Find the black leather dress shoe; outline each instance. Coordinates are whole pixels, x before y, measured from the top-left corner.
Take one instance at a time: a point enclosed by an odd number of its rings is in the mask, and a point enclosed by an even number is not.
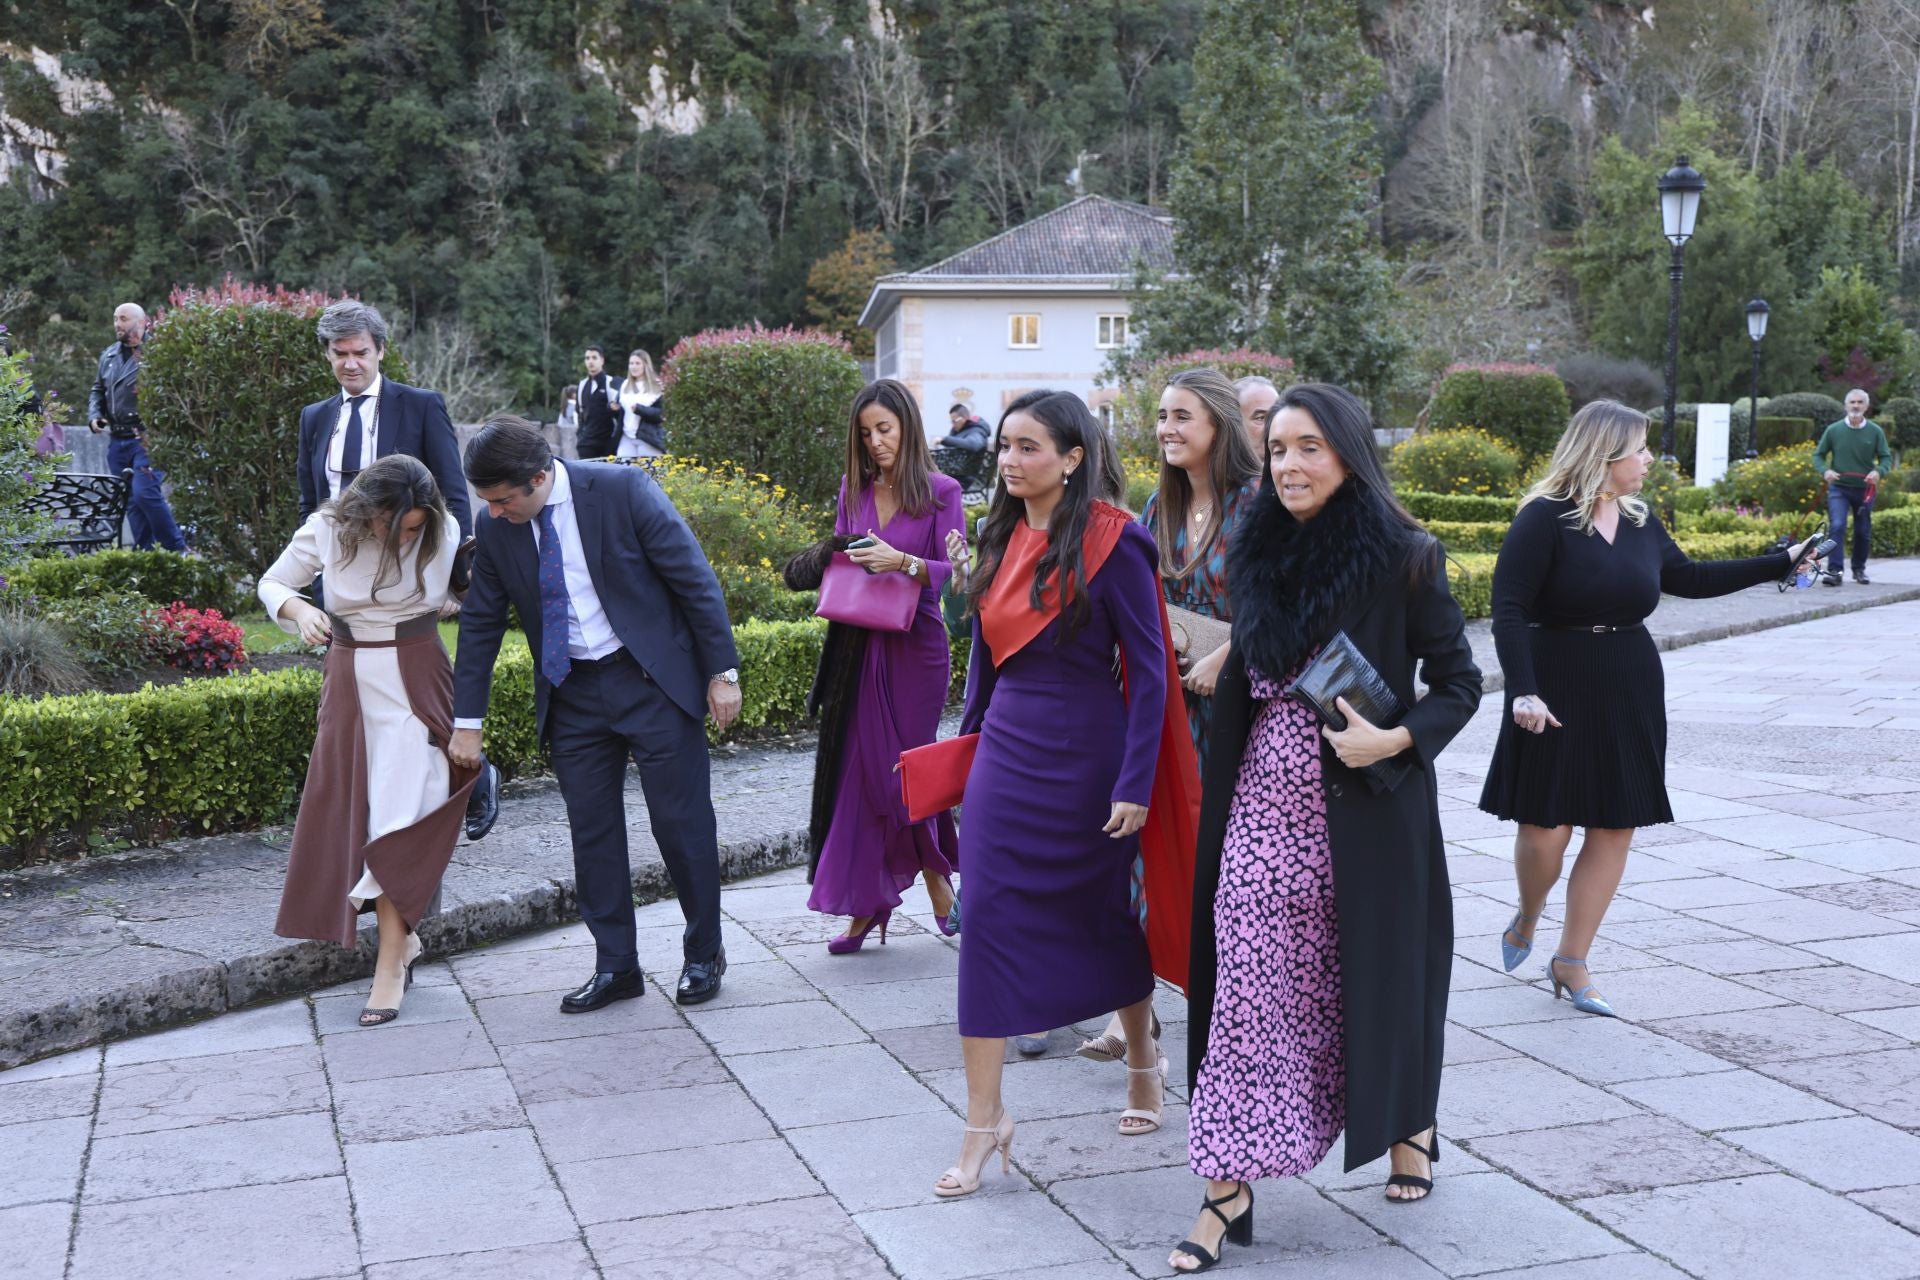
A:
[[[465,831],[469,841],[477,841],[486,835],[494,826],[499,814],[500,774],[496,767],[487,761],[483,761],[481,772],[470,795],[465,817]]]
[[[564,996],[560,1005],[562,1013],[581,1013],[597,1010],[614,1001],[636,998],[644,994],[645,986],[642,970],[636,968],[622,973],[596,972],[586,984]]]
[[[676,1001],[682,1005],[700,1004],[712,999],[719,993],[727,964],[723,947],[713,960],[702,962],[688,962],[684,967],[678,983]]]

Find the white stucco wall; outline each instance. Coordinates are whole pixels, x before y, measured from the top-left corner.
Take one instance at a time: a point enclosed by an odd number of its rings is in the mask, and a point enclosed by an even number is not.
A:
[[[1100,315],[1126,315],[1130,309],[1125,295],[1115,292],[1057,295],[1004,293],[970,296],[942,294],[903,297],[877,331],[879,375],[897,377],[915,391],[930,438],[937,439],[948,430],[947,409],[957,400],[965,400],[989,423],[997,422],[1005,403],[1026,391],[1044,387],[1072,391],[1096,407],[1112,398],[1112,391],[1096,388],[1111,352],[1096,345]],[[1016,313],[1040,316],[1040,343],[1032,348],[1009,346],[1009,316]]]

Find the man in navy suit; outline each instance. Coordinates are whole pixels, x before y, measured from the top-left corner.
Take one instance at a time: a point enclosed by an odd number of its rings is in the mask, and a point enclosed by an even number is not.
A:
[[[388,339],[388,326],[376,308],[355,300],[342,300],[326,308],[317,324],[319,338],[341,392],[302,409],[297,467],[302,521],[346,487],[359,470],[378,458],[399,452],[416,458],[430,469],[463,533],[471,531],[470,503],[456,436],[442,395],[384,379],[379,369]]]
[[[466,472],[487,510],[478,516],[472,582],[461,613],[450,758],[477,768],[494,663],[507,628],[509,604],[517,611],[535,662],[536,718],[568,811],[580,910],[597,944],[596,973],[563,1000],[562,1012],[586,1012],[641,993],[623,788],[628,757],[637,765],[654,835],[686,920],[677,1002],[697,1004],[717,995],[726,964],[721,935],[717,838],[704,724],[707,715],[725,729],[739,713],[738,657],[721,588],[693,533],[651,477],[641,467],[555,460],[540,430],[523,419],[503,414],[489,420],[466,446]]]

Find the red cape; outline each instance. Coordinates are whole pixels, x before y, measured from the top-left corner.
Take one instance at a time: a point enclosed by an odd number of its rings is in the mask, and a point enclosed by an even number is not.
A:
[[[1146,822],[1140,833],[1146,906],[1145,928],[1154,974],[1185,991],[1187,985],[1195,850],[1200,803],[1197,760],[1190,734],[1171,628],[1163,595],[1158,602],[1167,673],[1161,739]],[[1051,583],[1042,593],[1042,609],[1032,609],[1029,590],[1034,568],[1044,551],[1045,539],[1013,539],[996,570],[994,583],[980,607],[981,628],[997,667],[1039,635],[1060,612],[1059,590]],[[1091,510],[1084,541],[1085,578],[1090,583],[1104,565],[1133,517],[1108,503],[1096,502]]]

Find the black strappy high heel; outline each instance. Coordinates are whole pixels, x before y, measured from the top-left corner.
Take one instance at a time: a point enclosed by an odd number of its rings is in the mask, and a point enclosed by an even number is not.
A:
[[[1386,1182],[1388,1187],[1409,1187],[1421,1190],[1424,1194],[1413,1198],[1384,1196],[1389,1202],[1399,1204],[1417,1203],[1427,1198],[1433,1192],[1434,1184],[1431,1179],[1409,1174],[1393,1173]],[[1404,1145],[1422,1154],[1429,1160],[1429,1173],[1438,1163],[1440,1146],[1436,1123],[1431,1130],[1431,1147],[1424,1146],[1411,1138],[1394,1143],[1395,1146]]]
[[[358,1019],[358,1025],[364,1029],[386,1024],[397,1019],[399,1012],[399,1008],[385,1008],[377,1009],[370,1006],[364,1008]],[[418,942],[417,934],[412,936],[413,944],[421,947],[406,963],[403,986],[403,995],[411,989],[414,967],[424,955],[424,946]]]
[[[1254,1194],[1250,1183],[1240,1182],[1232,1194],[1217,1199],[1203,1198],[1203,1212],[1210,1211],[1224,1223],[1225,1231],[1221,1249],[1223,1254],[1226,1242],[1248,1247],[1252,1242],[1252,1221]],[[1199,1265],[1183,1272],[1189,1274],[1207,1270],[1218,1264],[1221,1258],[1193,1240],[1184,1240],[1175,1246],[1175,1253],[1184,1253],[1199,1259]],[[1237,1200],[1242,1189],[1246,1192],[1248,1200],[1246,1208],[1238,1215],[1230,1219],[1222,1212],[1222,1207]]]

